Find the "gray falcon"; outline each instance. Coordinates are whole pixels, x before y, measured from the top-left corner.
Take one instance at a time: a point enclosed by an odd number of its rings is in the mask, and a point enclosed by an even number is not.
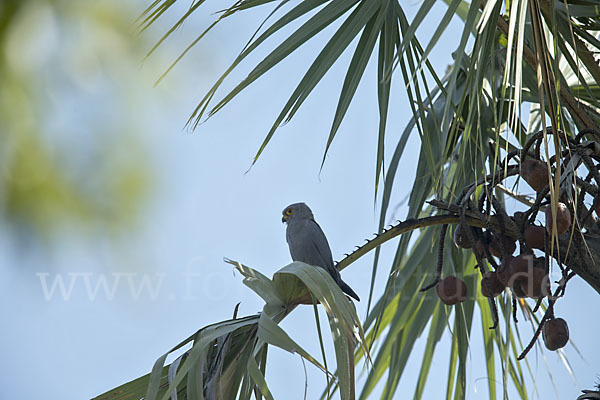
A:
[[[287,206],[283,211],[282,222],[287,223],[286,238],[292,259],[298,261],[311,265],[325,268],[342,290],[345,293],[360,302],[358,295],[341,279],[339,271],[334,265],[331,251],[325,235],[321,228],[314,219],[312,212],[308,206],[304,203],[297,203]]]

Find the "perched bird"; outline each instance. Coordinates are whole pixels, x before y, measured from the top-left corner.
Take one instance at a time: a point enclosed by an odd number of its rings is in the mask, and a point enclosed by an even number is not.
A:
[[[325,269],[332,277],[342,290],[345,293],[360,302],[360,300],[357,294],[342,280],[339,272],[334,265],[331,251],[326,237],[321,228],[314,219],[312,212],[308,206],[304,203],[297,203],[287,206],[283,211],[282,222],[287,223],[286,234],[286,238],[293,261],[299,261],[313,266],[317,266]]]

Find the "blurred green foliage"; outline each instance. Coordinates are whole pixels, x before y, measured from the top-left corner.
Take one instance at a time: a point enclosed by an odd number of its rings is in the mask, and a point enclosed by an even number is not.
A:
[[[134,221],[151,185],[146,152],[141,141],[140,128],[132,118],[140,93],[134,89],[141,81],[135,77],[144,56],[135,34],[134,20],[137,10],[134,3],[128,5],[118,1],[82,2],[78,0],[1,0],[0,5],[0,213],[10,229],[26,227],[37,238],[50,238],[58,228],[74,224],[80,227],[104,225],[112,229],[120,229]]]

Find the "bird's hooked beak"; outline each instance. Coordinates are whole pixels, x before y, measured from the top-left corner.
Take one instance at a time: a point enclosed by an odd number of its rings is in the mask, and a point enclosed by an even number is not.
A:
[[[282,218],[282,223],[287,223],[289,218],[289,216],[283,215]]]

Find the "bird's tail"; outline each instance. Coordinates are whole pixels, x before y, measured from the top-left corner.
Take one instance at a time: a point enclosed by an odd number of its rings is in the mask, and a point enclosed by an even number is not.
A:
[[[357,301],[361,301],[360,300],[359,296],[355,293],[351,287],[342,280],[340,278],[339,283],[339,285],[343,292],[353,298]]]

